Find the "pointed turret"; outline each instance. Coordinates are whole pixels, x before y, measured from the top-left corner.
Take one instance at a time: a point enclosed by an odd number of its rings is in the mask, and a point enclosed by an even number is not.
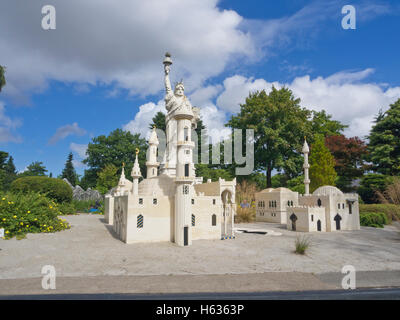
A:
[[[125,164],[123,162],[122,169],[120,177],[116,191],[121,194],[125,191],[126,183],[126,178],[125,174],[124,169]]]
[[[309,186],[310,182],[309,175],[309,170],[310,166],[308,162],[308,155],[310,151],[306,139],[306,137],[304,137],[304,144],[302,150],[303,155],[304,153],[304,162],[303,166],[304,170],[304,177],[305,191],[305,195],[309,195]]]
[[[160,163],[158,162],[157,161],[157,150],[159,143],[158,138],[156,132],[156,127],[154,126],[150,136],[150,138],[148,142],[149,143],[149,147],[147,155],[147,160],[146,164],[147,168],[147,178],[149,178],[154,177],[158,175],[158,167]]]
[[[140,165],[139,167],[138,158],[139,149],[137,147],[136,149],[136,155],[134,165],[131,172],[131,175],[133,179],[132,188],[132,192],[134,195],[138,195],[138,181],[141,176]]]

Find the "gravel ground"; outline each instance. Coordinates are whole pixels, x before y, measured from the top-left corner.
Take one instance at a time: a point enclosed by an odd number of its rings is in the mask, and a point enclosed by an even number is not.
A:
[[[171,243],[125,244],[114,237],[110,226],[104,225],[102,216],[83,214],[65,217],[72,225],[72,229],[52,234],[30,234],[24,240],[0,240],[0,279],[41,278],[41,268],[45,265],[54,265],[58,277],[105,276],[149,275],[166,275],[239,274],[274,272],[299,272],[320,274],[330,272],[340,272],[344,265],[353,265],[357,271],[382,270],[400,270],[400,231],[392,225],[381,229],[363,227],[360,231],[344,231],[332,233],[315,233],[307,234],[288,231],[283,226],[266,223],[240,224],[236,227],[262,228],[282,233],[282,236],[273,236],[241,233],[233,240],[196,240],[191,247],[179,247]],[[312,243],[307,255],[303,256],[293,253],[295,239],[298,234],[310,236]]]

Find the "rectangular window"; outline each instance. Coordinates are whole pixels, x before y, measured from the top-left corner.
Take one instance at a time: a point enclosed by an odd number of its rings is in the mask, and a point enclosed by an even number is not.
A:
[[[143,203],[143,198],[139,198],[139,204],[142,205]]]
[[[340,209],[340,203],[338,203],[338,209]]]
[[[213,205],[215,205],[216,204],[216,200],[214,198],[213,200]]]
[[[154,198],[153,200],[153,204],[156,205],[157,203],[157,198]]]
[[[311,220],[313,223],[314,219],[312,218],[314,218],[312,214],[311,216]]]
[[[194,199],[191,199],[191,203],[193,206],[195,202]]]
[[[183,187],[183,194],[185,195],[189,194],[189,186],[185,185]]]

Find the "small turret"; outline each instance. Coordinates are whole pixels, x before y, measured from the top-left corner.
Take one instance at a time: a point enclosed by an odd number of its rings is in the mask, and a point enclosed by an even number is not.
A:
[[[149,147],[147,155],[147,160],[146,164],[147,168],[147,178],[149,178],[154,177],[158,175],[158,167],[160,163],[158,162],[157,161],[157,150],[159,143],[158,138],[156,132],[156,127],[154,126],[150,136],[150,138],[148,142],[149,143]]]
[[[135,195],[138,195],[138,181],[141,176],[140,165],[139,167],[138,158],[139,149],[137,147],[136,149],[136,155],[134,165],[131,172],[131,175],[133,179],[132,189],[132,193]]]

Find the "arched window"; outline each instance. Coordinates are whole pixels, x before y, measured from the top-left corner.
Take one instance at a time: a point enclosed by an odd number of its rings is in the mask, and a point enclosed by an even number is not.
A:
[[[212,216],[212,226],[216,226],[216,216],[214,213]]]
[[[290,201],[288,199],[287,205],[290,206]]]
[[[317,204],[320,208],[321,207],[322,203],[321,199],[318,199]]]
[[[291,205],[293,208],[293,201],[291,201]]]
[[[193,213],[191,216],[191,222],[193,228],[195,225],[195,216]]]
[[[140,214],[137,218],[137,228],[143,228],[143,215]]]
[[[277,207],[277,203],[278,202],[274,201],[274,205],[275,209]]]

